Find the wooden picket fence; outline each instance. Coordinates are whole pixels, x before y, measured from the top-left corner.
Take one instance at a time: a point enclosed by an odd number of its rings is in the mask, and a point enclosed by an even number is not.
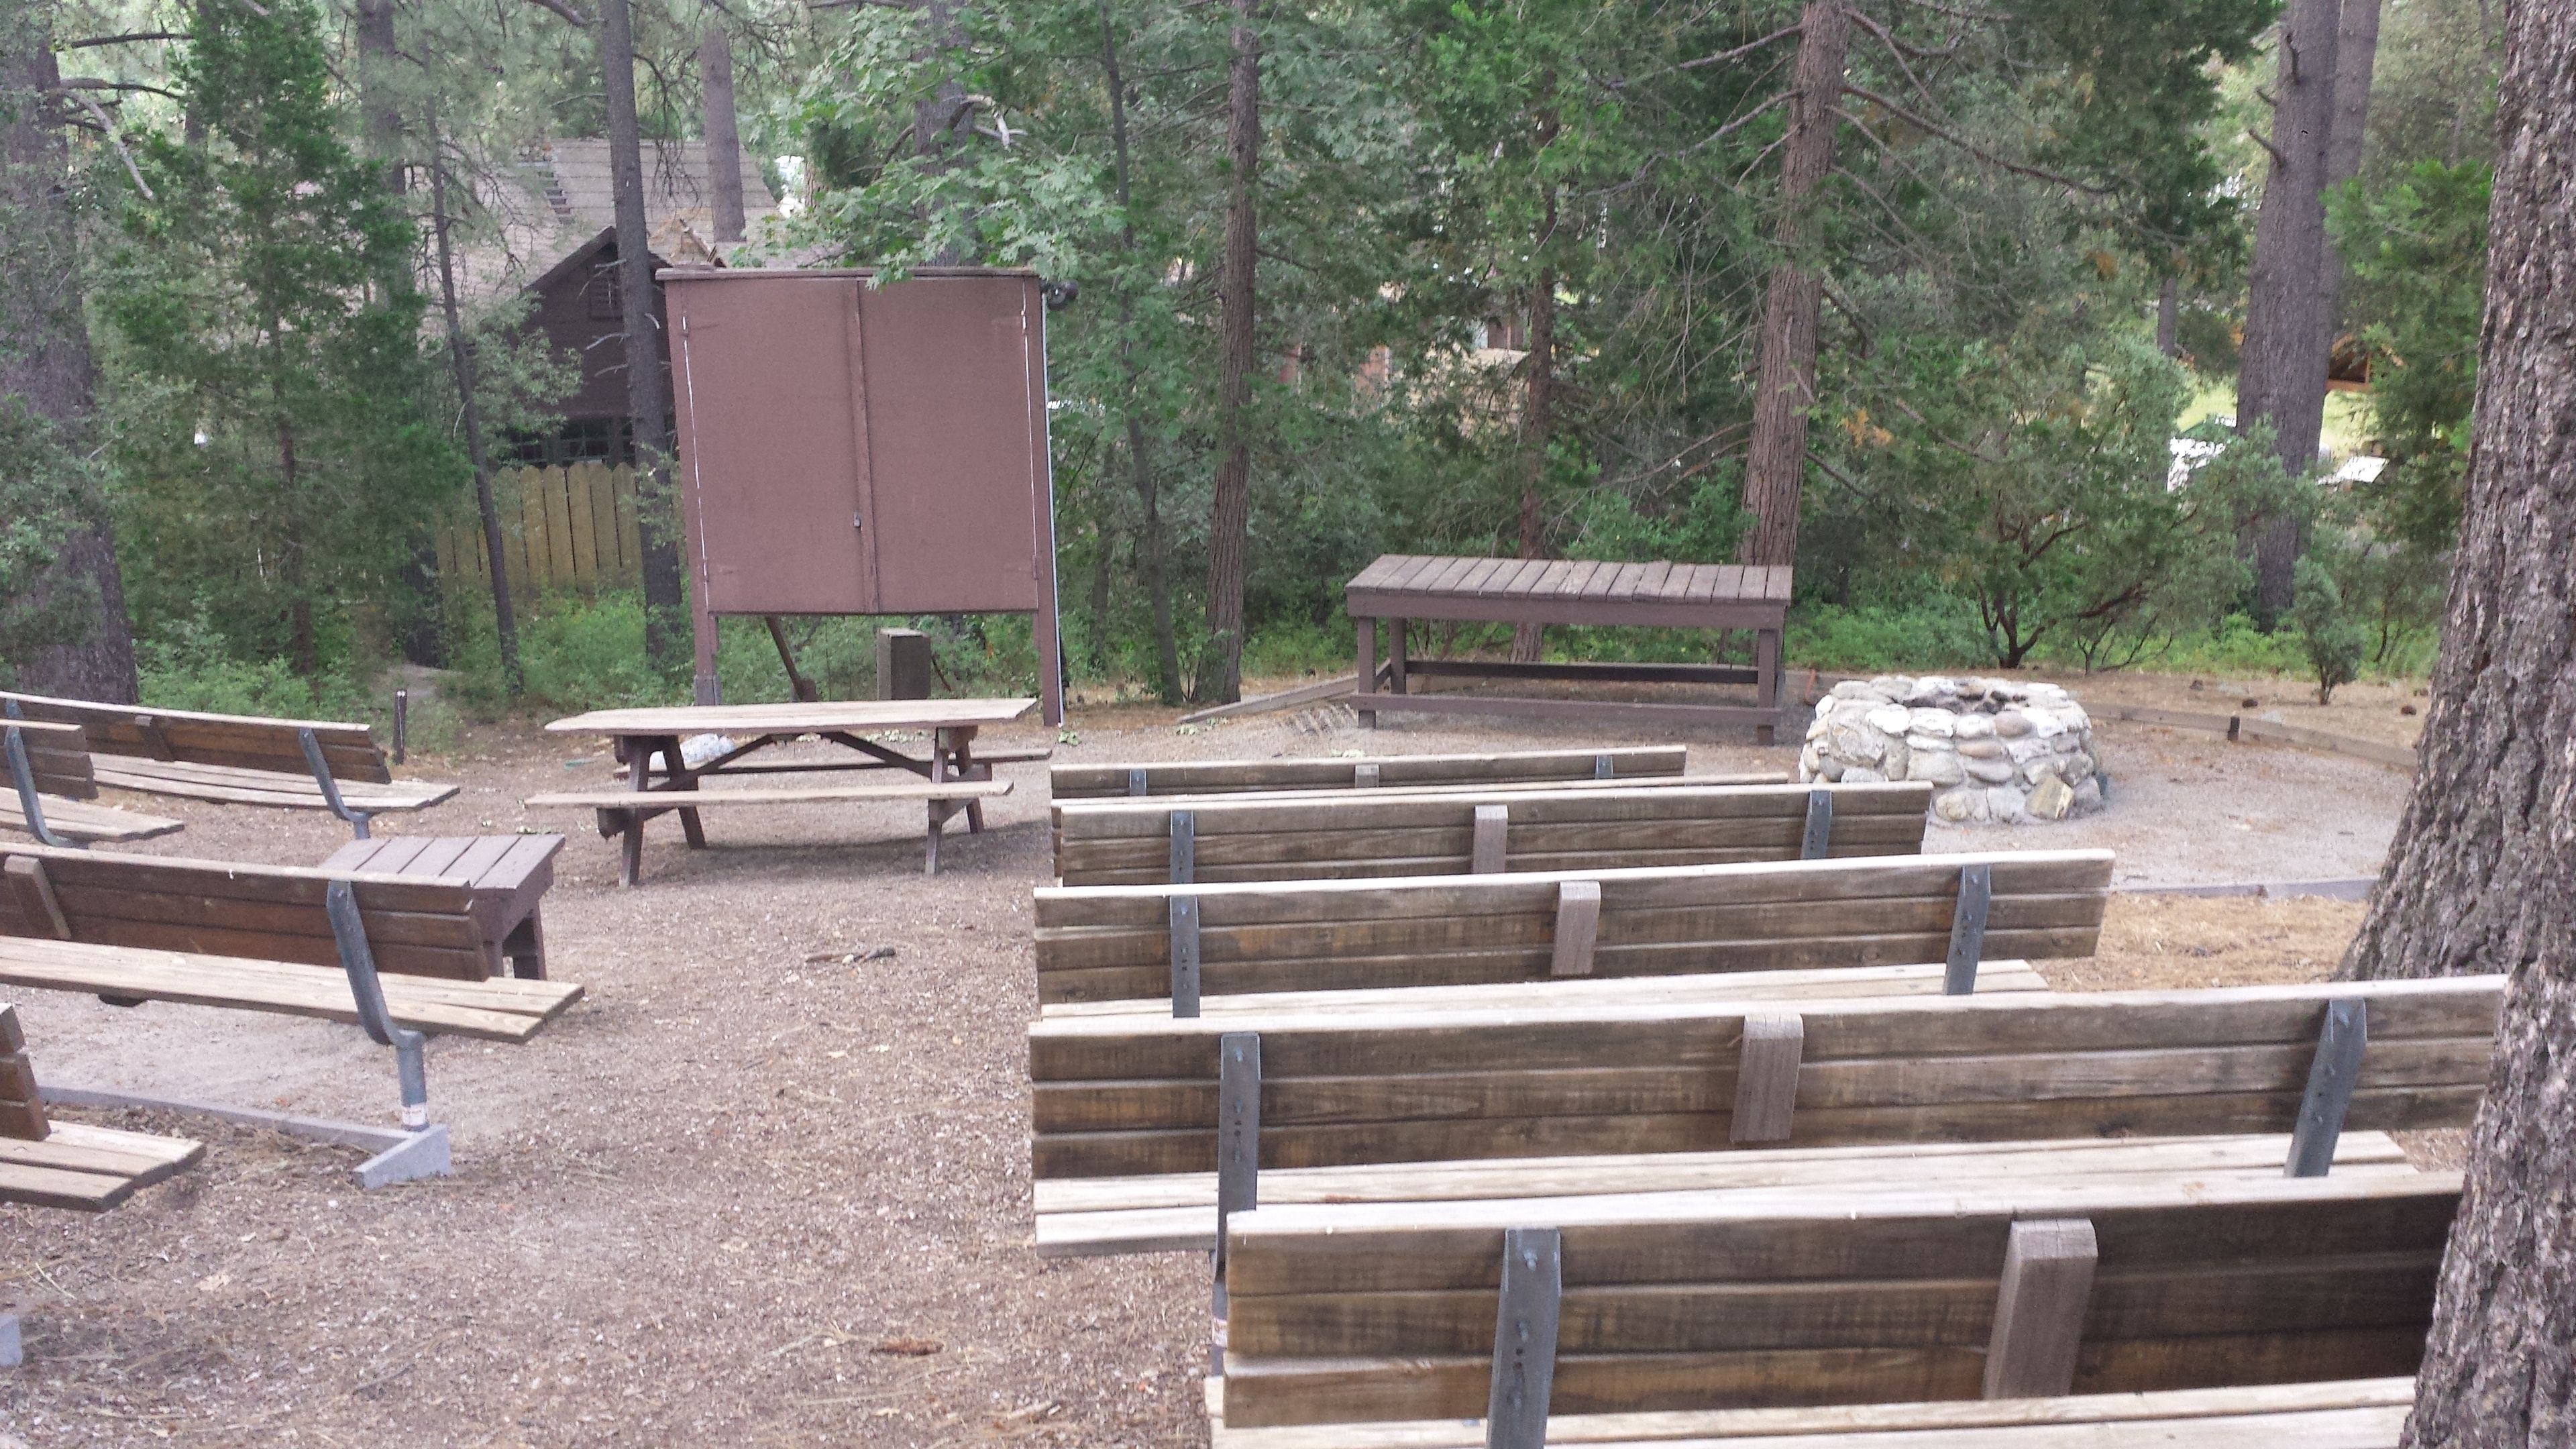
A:
[[[640,583],[640,543],[632,467],[586,462],[563,467],[514,467],[495,470],[494,490],[504,537],[504,564],[514,597],[567,589],[591,595],[604,588],[630,587]],[[436,535],[437,560],[444,588],[489,589],[490,565],[482,529],[469,495],[467,503]]]

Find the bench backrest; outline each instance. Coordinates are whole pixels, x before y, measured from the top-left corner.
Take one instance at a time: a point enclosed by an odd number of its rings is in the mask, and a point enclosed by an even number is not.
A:
[[[2113,856],[2096,850],[1917,856],[1600,871],[1192,886],[1046,887],[1035,892],[1035,953],[1040,1003],[1159,998],[1171,995],[1176,943],[1195,954],[1201,993],[1272,992],[1542,980],[1561,973],[1609,977],[1942,962],[1949,954],[1964,872],[1980,867],[1991,880],[1982,954],[1993,959],[2076,957],[2092,954],[2107,900]]]
[[[0,933],[251,959],[337,965],[341,960],[325,905],[325,891],[332,880],[349,880],[375,963],[384,972],[472,980],[486,980],[491,974],[468,882],[147,856],[117,855],[0,843]]]
[[[0,1137],[22,1140],[43,1141],[51,1134],[14,1004],[0,1004]]]
[[[26,719],[80,724],[87,732],[91,751],[186,763],[266,770],[309,778],[311,773],[300,742],[300,730],[312,730],[334,779],[373,783],[391,782],[391,770],[367,725],[240,716],[109,704],[0,692],[0,703],[14,704]]]
[[[1587,781],[1682,775],[1686,761],[1686,746],[1652,746],[1475,754],[1143,762],[1128,764],[1061,764],[1050,767],[1050,792],[1056,801],[1132,796],[1140,776],[1146,795],[1191,795],[1332,788],[1496,784],[1542,781]]]
[[[1266,1208],[1231,1219],[1224,1412],[1228,1427],[1482,1417],[1491,1383],[1507,1233],[1561,1263],[1562,1298],[1521,1287],[1513,1320],[1553,1319],[1553,1409],[1565,1414],[2023,1397],[1994,1389],[1997,1363],[2072,1379],[2039,1393],[2102,1394],[2412,1374],[2420,1356],[2461,1179],[2453,1172],[2208,1183],[2113,1183],[1912,1194],[1757,1192],[1610,1197],[1558,1202]],[[2032,1276],[2032,1262],[2089,1269]]]
[[[1177,807],[1146,800],[1072,802],[1059,808],[1057,870],[1063,885],[1146,885],[1172,882],[1176,811],[1183,812],[1192,879],[1202,883],[1467,874],[1479,868],[1480,830],[1490,835],[1490,868],[1518,872],[1657,867],[1800,859],[1815,821],[1825,857],[1919,854],[1932,788],[1924,783],[1867,785],[1602,788],[1384,796],[1354,790],[1333,798],[1278,798],[1253,794]]]
[[[1876,1143],[2290,1132],[2297,1119],[2332,1001],[2364,1001],[2367,1033],[2343,1126],[2356,1131],[2465,1125],[2486,1083],[2502,976],[2171,991],[1989,995],[1801,1003],[1793,1016],[1772,1005],[1670,1003],[1568,1009],[1538,1017],[1527,1010],[1391,1011],[1375,1016],[1055,1017],[1032,1026],[1033,1165],[1041,1179],[1207,1172],[1218,1165],[1219,1044],[1228,1033],[1257,1033],[1259,1163],[1263,1168]]]
[[[96,799],[98,792],[85,731],[79,725],[42,721],[13,721],[0,718],[0,729],[15,728],[22,743],[36,790],[44,795],[70,799]],[[13,784],[5,776],[5,766],[0,766],[0,792]]]

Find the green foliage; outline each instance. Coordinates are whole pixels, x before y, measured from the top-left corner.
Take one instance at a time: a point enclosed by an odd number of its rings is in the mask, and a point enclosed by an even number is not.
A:
[[[85,462],[62,445],[56,429],[16,395],[0,395],[0,687],[13,678],[13,663],[42,648],[73,642],[85,637],[97,614],[95,592],[52,571],[63,540],[87,522],[97,480]]]
[[[2310,670],[2317,683],[2318,703],[2330,705],[2334,689],[2357,678],[2367,643],[2363,628],[2346,613],[2343,597],[2329,564],[2312,552],[2297,563],[2292,621],[2300,639]]]
[[[118,520],[136,616],[147,636],[199,608],[239,659],[285,658],[299,676],[316,680],[353,648],[346,604],[394,596],[418,525],[461,478],[457,455],[424,406],[429,377],[419,337],[423,301],[408,286],[414,231],[372,166],[351,153],[310,0],[284,0],[262,11],[231,5],[200,8],[177,79],[205,139],[144,136],[136,159],[151,193],[127,196],[97,304],[115,339],[111,359],[123,371],[116,450],[126,478]]]
[[[164,620],[154,633],[137,641],[137,658],[143,702],[157,707],[304,719],[366,719],[381,711],[361,677],[346,670],[315,676],[297,675],[283,659],[242,660],[202,606]]]

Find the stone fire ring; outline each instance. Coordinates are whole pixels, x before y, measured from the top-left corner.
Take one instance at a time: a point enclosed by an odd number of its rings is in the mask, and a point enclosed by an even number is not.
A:
[[[1984,678],[1882,676],[1837,684],[1818,704],[1800,760],[1799,779],[1841,782],[1924,781],[1936,787],[1931,809],[1937,818],[1954,823],[2020,824],[2090,814],[2104,808],[2103,783],[2088,714],[2059,685]]]

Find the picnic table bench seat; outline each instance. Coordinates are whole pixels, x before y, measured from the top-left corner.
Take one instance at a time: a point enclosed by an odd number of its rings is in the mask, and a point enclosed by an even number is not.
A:
[[[1981,958],[2033,959],[2092,954],[2107,903],[2113,856],[2096,850],[1965,853],[1624,869],[1284,882],[1042,887],[1035,892],[1035,958],[1039,1003],[1212,997],[1223,994],[1870,966],[1945,961],[1971,978]]]
[[[2397,1449],[2414,1399],[2414,1379],[2401,1377],[1977,1401],[1555,1415],[1545,1425],[1546,1444],[1611,1449],[1716,1449],[1734,1443],[1749,1449],[2166,1449]],[[1212,1449],[1489,1449],[1482,1422],[1456,1419],[1260,1428],[1234,1428],[1222,1418],[1222,1380],[1212,1380]]]
[[[0,1003],[0,1202],[92,1212],[109,1210],[141,1188],[170,1177],[203,1158],[204,1144],[190,1139],[48,1120],[15,1006]]]
[[[2198,1181],[2146,1178],[1954,1184],[1862,1195],[1796,1188],[1477,1202],[1260,1206],[1227,1224],[1223,1416],[1230,1427],[1488,1417],[1494,1445],[1533,1445],[1545,1416],[2160,1392],[2406,1375],[2418,1366],[2462,1177],[2432,1171]]]
[[[1151,798],[1070,802],[1057,807],[1056,870],[1067,886],[1330,879],[1612,869],[1920,853],[1932,787],[1916,782],[1884,784],[1567,786],[1553,790],[1437,793],[1343,791],[1327,796],[1240,795],[1172,804]]]
[[[84,730],[75,724],[0,719],[0,747],[7,751],[8,788],[0,791],[0,827],[35,837],[47,843],[75,844],[124,843],[167,835],[184,829],[184,822],[98,804],[98,783]]]
[[[1050,796],[1057,801],[1169,795],[1201,795],[1314,789],[1484,787],[1677,778],[1685,773],[1686,746],[1605,747],[1481,753],[1059,764],[1050,769]]]
[[[455,796],[459,786],[397,779],[365,724],[218,714],[0,692],[0,711],[10,718],[80,725],[85,731],[99,785],[220,803],[328,811],[349,823],[358,837],[366,839],[370,815],[423,810]]]

